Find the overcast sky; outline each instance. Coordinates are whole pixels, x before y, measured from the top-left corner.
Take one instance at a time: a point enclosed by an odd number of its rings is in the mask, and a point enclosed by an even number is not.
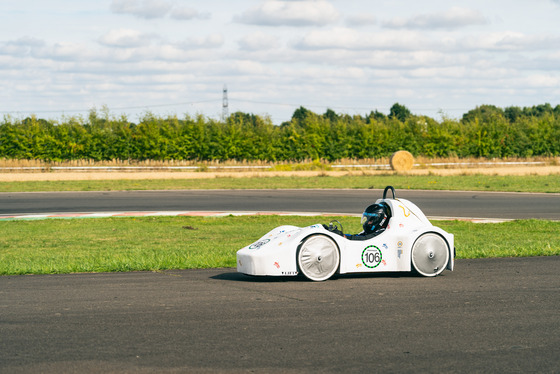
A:
[[[560,0],[378,1],[356,0],[240,0],[236,1],[144,0],[0,0],[0,113],[21,117],[34,113],[43,118],[59,118],[63,115],[86,115],[91,108],[108,107],[113,115],[126,114],[132,122],[148,111],[162,115],[200,114],[218,119],[222,111],[222,89],[227,84],[229,110],[270,116],[277,124],[289,119],[299,105],[322,114],[328,107],[340,113],[365,114],[375,109],[387,114],[395,102],[405,105],[414,113],[440,119],[442,114],[455,118],[481,104],[528,106],[546,103],[560,104]]]

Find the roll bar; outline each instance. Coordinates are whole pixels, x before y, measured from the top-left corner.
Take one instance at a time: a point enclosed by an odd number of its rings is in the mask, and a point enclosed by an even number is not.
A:
[[[395,190],[392,186],[386,186],[383,193],[383,199],[386,199],[387,192],[390,190],[392,193],[393,199],[397,198],[396,197]]]

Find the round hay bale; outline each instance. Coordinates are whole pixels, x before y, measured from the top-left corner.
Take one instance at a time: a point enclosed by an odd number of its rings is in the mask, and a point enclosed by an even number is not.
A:
[[[407,151],[401,150],[393,153],[390,159],[390,165],[392,169],[398,172],[402,171],[406,171],[412,169],[414,160],[414,158],[411,153]]]

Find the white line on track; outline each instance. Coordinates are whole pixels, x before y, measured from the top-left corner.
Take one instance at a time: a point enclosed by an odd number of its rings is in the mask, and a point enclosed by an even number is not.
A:
[[[131,211],[129,212],[99,212],[77,213],[53,213],[31,214],[0,215],[0,221],[17,220],[67,219],[78,218],[96,218],[119,217],[143,217],[166,216],[188,216],[211,217],[238,216],[246,216],[255,215],[268,216],[272,215],[285,216],[307,216],[311,217],[315,216],[320,217],[345,216],[352,217],[360,217],[362,214],[336,213],[321,213],[299,212],[233,212],[211,211]],[[434,220],[454,220],[467,221],[475,223],[497,223],[511,221],[511,219],[483,218],[467,217],[453,217],[431,216],[427,219]]]

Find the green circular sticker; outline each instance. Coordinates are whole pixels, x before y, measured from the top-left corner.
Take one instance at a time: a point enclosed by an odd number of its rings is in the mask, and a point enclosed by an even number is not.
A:
[[[370,245],[363,250],[362,255],[362,261],[365,266],[369,268],[374,268],[378,266],[381,262],[382,258],[382,253],[380,249],[376,246],[374,245]]]

